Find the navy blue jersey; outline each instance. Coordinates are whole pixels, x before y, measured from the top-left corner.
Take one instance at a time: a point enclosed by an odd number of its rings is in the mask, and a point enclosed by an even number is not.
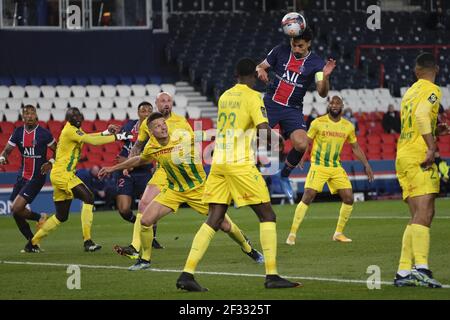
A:
[[[303,106],[303,98],[311,84],[314,82],[316,73],[322,71],[326,63],[319,56],[314,53],[310,52],[306,57],[298,59],[293,55],[290,45],[280,44],[271,50],[267,56],[266,60],[275,74],[275,78],[271,80],[267,87],[267,91],[264,98],[265,101],[271,101],[281,106],[292,107],[302,110]]]
[[[51,145],[56,141],[48,130],[38,126],[33,130],[29,132],[23,126],[15,129],[8,142],[13,147],[18,147],[22,155],[22,164],[21,173],[22,177],[28,180],[41,176],[42,176],[40,171],[41,167],[47,160],[46,156],[47,154],[47,147]]]
[[[130,140],[126,140],[119,154],[119,156],[121,156],[127,158],[129,154],[129,153],[136,142],[138,137],[140,121],[138,120],[130,120],[122,127],[121,132],[127,132],[132,133],[134,139]],[[135,173],[136,172],[149,171],[151,170],[153,166],[151,164],[147,164],[149,165],[146,165],[134,168]]]

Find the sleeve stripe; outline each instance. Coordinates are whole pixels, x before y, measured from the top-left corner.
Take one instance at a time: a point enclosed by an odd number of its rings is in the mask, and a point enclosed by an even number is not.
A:
[[[48,144],[46,145],[49,146],[53,145],[56,141],[53,137],[53,140]]]
[[[14,147],[16,146],[16,144],[9,140],[8,139],[8,144]]]

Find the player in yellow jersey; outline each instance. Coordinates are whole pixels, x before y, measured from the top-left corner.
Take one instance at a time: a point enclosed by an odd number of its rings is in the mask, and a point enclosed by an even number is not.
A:
[[[138,258],[140,247],[140,219],[145,209],[156,196],[164,189],[167,184],[167,177],[165,171],[158,166],[152,177],[148,182],[145,190],[138,204],[138,211],[134,224],[132,240],[131,244],[127,246],[114,246],[115,251],[119,254],[134,259]],[[163,114],[170,132],[178,129],[185,130],[189,130],[190,126],[185,118],[172,112],[173,104],[173,98],[168,92],[162,92],[158,94],[155,102],[157,110]],[[130,152],[129,157],[133,157],[139,155],[142,151],[147,141],[152,137],[146,121],[143,121],[139,129],[138,139]],[[154,224],[154,237],[152,244],[153,248],[158,249],[163,248],[156,239],[156,224]]]
[[[131,271],[149,268],[151,257],[151,241],[153,237],[153,230],[152,225],[168,214],[176,212],[181,204],[186,203],[192,208],[201,214],[208,215],[208,205],[202,202],[203,193],[206,176],[200,159],[196,158],[194,134],[190,127],[185,130],[178,130],[174,133],[170,133],[163,114],[156,112],[148,116],[147,123],[152,136],[141,155],[129,159],[112,167],[104,167],[100,171],[98,176],[102,177],[114,171],[132,168],[156,160],[167,175],[167,184],[164,188],[146,208],[141,218],[140,238],[141,246],[141,254],[136,264],[130,267]],[[252,247],[242,231],[227,217],[221,224],[220,228],[239,244],[244,252],[258,263],[263,263],[263,256]]]
[[[81,128],[83,117],[78,108],[69,108],[66,113],[66,118],[67,122],[62,131],[60,136],[56,153],[56,158],[51,171],[50,178],[54,191],[53,197],[56,210],[56,214],[49,218],[31,240],[33,245],[39,245],[40,241],[60,224],[68,219],[70,207],[73,198],[80,199],[83,203],[81,218],[85,251],[96,251],[102,247],[93,242],[91,238],[91,228],[93,217],[94,196],[87,186],[75,175],[76,168],[81,152],[82,147],[84,143],[95,145],[100,145],[109,143],[119,140],[125,140],[132,139],[132,135],[125,132],[118,134],[111,134],[118,130],[118,126],[110,125],[106,131],[101,133],[86,134]]]
[[[269,193],[263,177],[255,165],[254,149],[252,145],[257,129],[266,133],[269,141],[271,137],[271,130],[269,126],[264,105],[259,92],[252,89],[256,83],[255,62],[247,58],[243,58],[237,63],[236,70],[238,78],[238,84],[223,93],[219,100],[218,119],[217,131],[212,166],[205,187],[203,201],[209,204],[209,212],[207,220],[200,228],[195,237],[183,271],[176,283],[177,288],[189,291],[208,291],[194,280],[194,273],[198,264],[202,258],[216,232],[220,227],[226,216],[226,211],[232,200],[237,207],[250,205],[260,221],[260,239],[264,256],[266,273],[265,288],[293,288],[301,285],[282,278],[278,275],[276,263],[277,237],[276,232],[276,216],[271,206]]]
[[[307,176],[304,188],[305,188],[301,201],[296,208],[290,232],[286,241],[287,245],[294,245],[298,229],[310,205],[318,192],[322,192],[324,184],[327,183],[331,193],[338,193],[342,200],[342,204],[336,229],[332,238],[334,241],[347,242],[353,241],[342,233],[353,209],[353,196],[352,187],[348,177],[340,162],[340,154],[345,141],[350,144],[356,157],[363,163],[369,182],[373,182],[374,176],[372,170],[363,152],[358,145],[355,133],[355,128],[352,123],[342,117],[343,102],[340,96],[333,96],[329,102],[327,114],[316,119],[312,122],[307,134],[309,144],[313,142],[313,147],[311,153],[311,166]]]
[[[418,80],[407,90],[402,99],[401,106],[401,133],[397,146],[396,169],[398,179],[403,192],[403,200],[407,202],[411,214],[411,218],[403,234],[402,247],[398,271],[394,280],[394,286],[425,286],[438,289],[443,286],[434,279],[428,265],[428,258],[430,242],[430,227],[435,211],[435,198],[439,190],[439,176],[437,167],[434,162],[436,149],[435,136],[442,134],[449,134],[448,126],[444,123],[437,126],[439,103],[442,96],[439,86],[434,84],[438,69],[434,56],[430,53],[422,53],[416,58],[415,73]]]

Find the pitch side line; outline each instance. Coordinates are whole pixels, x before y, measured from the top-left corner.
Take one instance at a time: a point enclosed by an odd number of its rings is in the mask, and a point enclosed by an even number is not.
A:
[[[36,262],[3,261],[2,261],[0,259],[0,264],[23,265],[44,266],[63,267],[67,267],[71,265],[76,265],[81,268],[100,269],[105,269],[128,270],[128,267],[116,266],[89,265],[79,264],[44,263]],[[317,277],[297,276],[292,276],[284,275],[282,276],[290,279],[303,280],[320,281],[331,282],[346,283],[365,284],[368,282],[365,280],[356,280],[348,279],[328,278]],[[196,274],[215,275],[229,276],[246,277],[257,277],[264,278],[266,275],[258,274],[235,273],[223,272],[196,271]],[[144,270],[147,271],[156,272],[177,273],[181,273],[183,270],[167,269],[162,269],[151,268]],[[380,284],[387,285],[392,285],[392,282],[384,281],[380,281]],[[443,288],[450,288],[450,285],[443,285]]]

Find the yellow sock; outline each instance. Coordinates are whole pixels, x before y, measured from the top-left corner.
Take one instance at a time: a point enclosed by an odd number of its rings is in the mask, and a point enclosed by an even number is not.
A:
[[[83,203],[81,213],[81,221],[82,227],[83,239],[84,241],[92,239],[91,238],[91,230],[93,218],[93,205]]]
[[[266,275],[273,275],[278,274],[276,265],[277,245],[277,241],[276,222],[264,222],[260,224],[260,240],[263,251],[265,263]]]
[[[244,252],[249,253],[252,249],[248,242],[243,233],[239,228],[231,219],[227,214],[224,219],[227,219],[231,226],[231,230],[227,233],[229,237],[239,244]]]
[[[342,203],[340,210],[339,217],[335,233],[342,233],[349,218],[352,212],[353,207],[352,205],[348,205],[344,203]]]
[[[215,230],[205,223],[203,223],[199,230],[196,234],[193,241],[190,252],[188,257],[184,268],[184,272],[188,272],[189,273],[194,274],[197,266],[209,246],[210,243],[215,234]]]
[[[302,222],[309,207],[309,206],[302,202],[301,202],[297,205],[291,228],[290,233],[296,234]]]
[[[49,218],[34,236],[31,241],[33,245],[39,244],[41,240],[45,237],[61,223],[56,217],[55,215],[54,215]]]
[[[141,241],[140,237],[141,227],[141,221],[142,213],[138,212],[136,216],[136,219],[134,223],[133,232],[133,236],[131,245],[139,252],[141,247]]]
[[[416,224],[411,224],[412,244],[412,249],[415,263],[416,267],[420,265],[427,268],[428,266],[428,258],[430,242],[430,228],[422,225]]]
[[[413,260],[412,243],[412,238],[411,225],[407,225],[403,235],[402,243],[402,247],[398,270],[409,271],[412,269]]]
[[[149,227],[141,225],[139,235],[140,233],[140,242],[141,252],[140,257],[146,261],[150,261],[151,259],[152,248],[153,232],[153,226],[149,226]]]

